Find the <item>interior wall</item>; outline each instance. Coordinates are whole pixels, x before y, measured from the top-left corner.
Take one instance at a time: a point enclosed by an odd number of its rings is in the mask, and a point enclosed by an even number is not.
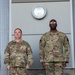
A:
[[[68,36],[70,43],[70,45],[72,45],[71,38],[72,40],[71,35],[71,25],[70,10],[70,2],[48,2],[44,3],[12,3],[11,7],[11,11],[12,17],[11,15],[12,20],[11,18],[12,21],[11,30],[12,28],[11,33],[11,40],[13,39],[13,35],[12,37],[14,29],[18,27],[22,29],[23,33],[23,39],[27,41],[31,45],[32,51],[33,49],[34,62],[31,68],[32,69],[37,69],[41,68],[40,69],[42,68],[41,64],[39,60],[39,42],[40,38],[42,35],[43,34],[48,31],[49,31],[49,21],[54,18],[55,19],[57,20],[58,24],[58,28],[57,28],[58,30],[63,32],[66,33],[67,37]],[[42,5],[46,7],[47,11],[47,15],[45,16],[46,17],[40,20],[35,19],[32,15],[31,12],[34,6],[35,7],[37,5]],[[67,67],[72,67],[72,62],[73,64],[72,59],[72,55],[71,53],[73,52],[70,52],[70,59],[68,65],[67,63]]]
[[[73,0],[73,3],[72,3],[73,4],[72,7],[73,7],[73,31],[74,31],[74,39],[75,39],[75,30],[74,30],[75,29],[75,0]],[[74,68],[75,68],[75,50],[74,50]],[[74,42],[74,47],[75,47],[75,42]],[[74,40],[75,41],[75,40]],[[75,49],[75,48],[74,49]]]
[[[9,0],[0,0],[0,75],[8,75],[8,70],[6,69],[6,65],[4,63],[4,54],[5,48],[9,40]]]

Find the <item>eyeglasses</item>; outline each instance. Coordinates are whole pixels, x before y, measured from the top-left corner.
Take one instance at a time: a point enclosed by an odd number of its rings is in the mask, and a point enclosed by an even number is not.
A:
[[[50,24],[56,24],[56,22],[50,22]]]

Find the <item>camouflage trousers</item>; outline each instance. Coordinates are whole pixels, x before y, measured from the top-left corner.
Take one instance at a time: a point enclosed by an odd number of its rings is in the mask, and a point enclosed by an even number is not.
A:
[[[28,75],[25,68],[21,68],[17,67],[19,68],[15,67],[17,68],[10,68],[9,72],[10,74],[11,75]]]
[[[62,63],[45,63],[46,75],[62,75],[64,67],[63,68]]]

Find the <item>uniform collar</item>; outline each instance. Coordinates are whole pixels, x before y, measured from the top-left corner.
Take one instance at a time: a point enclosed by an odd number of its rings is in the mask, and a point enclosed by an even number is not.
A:
[[[59,32],[59,31],[54,32],[50,31],[50,35],[53,34],[57,34],[58,36]]]
[[[18,42],[15,41],[17,40],[13,40],[14,43],[20,43],[24,41],[22,40],[21,40]]]

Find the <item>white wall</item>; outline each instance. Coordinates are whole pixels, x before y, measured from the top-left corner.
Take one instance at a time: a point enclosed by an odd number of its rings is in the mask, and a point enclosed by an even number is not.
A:
[[[70,17],[70,2],[48,2],[46,3],[14,3],[13,2],[11,11],[12,13],[12,28],[14,31],[14,28],[19,27],[23,29],[24,34],[33,34],[31,33],[36,34],[41,34],[49,30],[48,24],[49,24],[50,19],[54,18],[55,19],[58,21],[58,26],[59,24],[58,29],[66,33],[70,33],[71,31],[70,27],[71,29]],[[45,18],[41,20],[37,20],[32,17],[31,12],[34,6],[35,7],[37,5],[42,5],[46,7],[47,9],[47,14]],[[68,28],[66,30],[66,28],[68,24]],[[25,26],[27,29],[24,29]],[[35,33],[34,30],[34,29],[36,29]]]
[[[75,29],[75,0],[72,0],[72,7],[73,7],[73,31]],[[74,67],[75,67],[75,50],[74,50]],[[74,39],[75,39],[75,31],[74,31]],[[75,49],[75,42],[74,42],[74,49]],[[75,40],[74,41],[75,41]]]
[[[39,41],[42,34],[48,31],[49,31],[49,21],[53,18],[57,20],[58,24],[58,30],[63,32],[66,33],[66,34],[68,37],[70,41],[70,45],[72,45],[71,38],[72,40],[71,33],[71,22],[70,15],[71,17],[70,12],[70,2],[46,2],[44,3],[12,3],[11,7],[11,11],[12,17],[11,16],[12,20],[11,18],[12,23],[11,28],[12,29],[10,35],[11,33],[11,41],[13,38],[13,36],[12,36],[14,29],[18,27],[22,29],[23,31],[23,39],[27,41],[28,41],[32,48],[33,52],[34,59],[34,63],[32,67],[30,68],[37,69],[42,68],[42,67],[39,61],[39,52],[38,54],[39,50]],[[47,9],[47,14],[45,18],[41,20],[38,20],[33,17],[31,13],[32,9],[37,5],[42,5],[46,7]],[[71,55],[70,53],[70,57],[69,64],[68,63],[67,67],[73,67],[72,65],[73,61],[72,58],[72,54]],[[72,52],[72,51],[71,49],[71,54]]]
[[[0,75],[7,75],[8,73],[7,68],[6,70],[6,65],[4,63],[4,54],[5,48],[9,40],[9,0],[0,0]]]

